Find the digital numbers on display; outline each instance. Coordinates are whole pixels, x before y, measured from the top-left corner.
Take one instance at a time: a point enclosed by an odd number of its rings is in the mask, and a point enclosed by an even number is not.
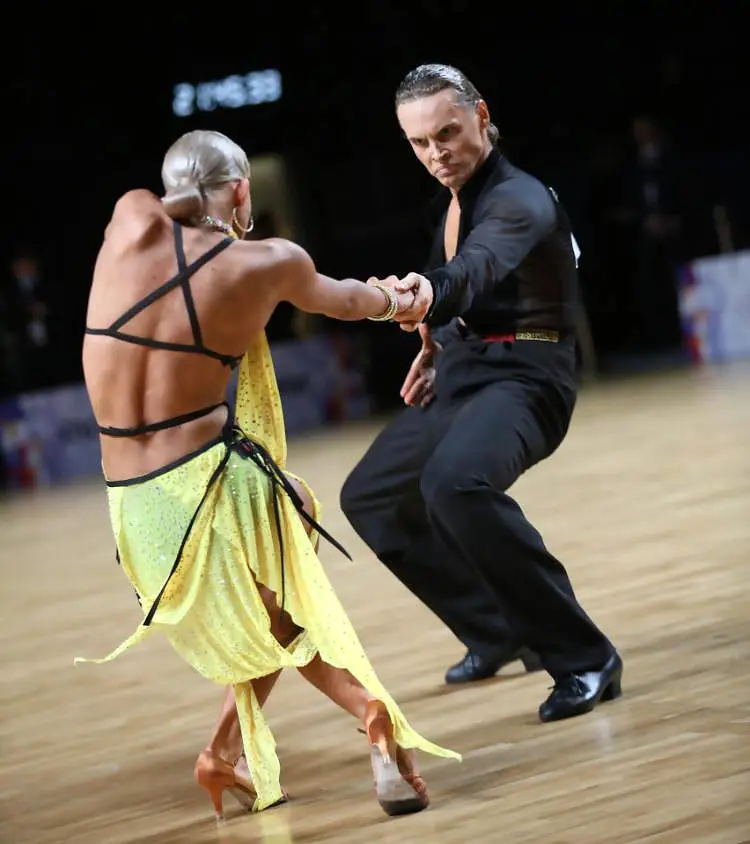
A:
[[[219,108],[230,108],[234,109],[279,101],[282,94],[282,84],[280,71],[273,69],[250,72],[244,75],[231,75],[222,80],[201,82],[196,84],[180,83],[174,87],[172,105],[173,114],[179,117],[186,117],[198,112],[209,112]]]

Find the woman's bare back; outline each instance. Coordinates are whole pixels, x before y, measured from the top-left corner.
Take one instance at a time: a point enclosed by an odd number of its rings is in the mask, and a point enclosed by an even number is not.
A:
[[[299,246],[282,238],[252,242],[238,241],[215,230],[237,231],[221,220],[238,214],[249,215],[248,179],[244,177],[225,179],[212,188],[211,197],[219,212],[207,207],[205,197],[193,185],[182,198],[177,187],[169,198],[171,218],[161,200],[147,190],[130,191],[118,201],[95,266],[82,359],[85,381],[98,425],[110,429],[101,439],[104,472],[110,480],[122,480],[150,473],[192,452],[218,436],[226,420],[226,409],[222,406],[231,372],[228,362],[237,361],[266,324],[278,302],[287,301],[301,310],[342,320],[387,319],[409,310],[416,298],[409,285],[399,294],[381,285],[370,286],[353,279],[334,280],[318,273],[309,255]],[[208,255],[211,260],[199,267],[186,283],[178,275],[178,249],[182,240],[186,266]],[[201,411],[203,415],[160,430],[133,430]],[[189,219],[201,213],[201,225],[183,227],[172,220],[185,218],[184,200],[194,204]],[[142,341],[162,343],[162,348],[151,348]],[[165,284],[170,290],[161,297],[157,293]],[[136,313],[129,313],[139,303],[146,305]]]
[[[87,334],[83,348],[84,375],[96,420],[101,427],[128,428],[156,423],[216,405],[224,400],[231,373],[229,358],[239,359],[254,335],[263,330],[278,300],[278,268],[272,243],[231,242],[190,277],[188,298],[194,303],[197,332],[191,323],[189,302],[180,283],[117,328],[124,334],[193,348],[201,344],[208,352],[200,353],[137,345],[120,338]],[[133,191],[118,201],[96,263],[87,316],[88,329],[107,329],[139,302],[178,274],[177,245],[172,221],[163,211],[159,198],[145,191]],[[218,435],[226,419],[226,409],[220,406],[210,414],[180,426],[131,437],[102,436],[103,464],[108,479],[122,479],[145,474],[185,455]],[[226,240],[223,234],[201,228],[179,228],[187,266]],[[223,361],[210,353],[227,357]]]

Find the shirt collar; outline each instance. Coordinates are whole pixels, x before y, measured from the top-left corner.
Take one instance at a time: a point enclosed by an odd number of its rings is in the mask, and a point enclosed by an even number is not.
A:
[[[474,172],[464,185],[459,189],[458,194],[459,203],[463,205],[466,201],[471,201],[477,198],[479,194],[485,186],[490,176],[495,169],[502,156],[499,150],[495,147],[493,147],[484,161]]]

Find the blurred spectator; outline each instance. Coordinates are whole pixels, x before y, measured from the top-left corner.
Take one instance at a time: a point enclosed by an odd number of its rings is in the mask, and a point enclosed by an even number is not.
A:
[[[7,286],[4,285],[0,290],[0,398],[12,395],[20,391],[22,386],[22,375],[20,361],[18,354],[18,339],[14,330]]]
[[[46,286],[43,279],[39,260],[33,251],[19,251],[11,261],[9,277],[2,291],[2,306],[0,313],[4,370],[8,372],[11,391],[39,389],[54,383],[55,363],[50,341],[50,319]]]
[[[685,178],[674,150],[660,124],[652,116],[639,114],[633,117],[631,153],[625,165],[622,198],[616,213],[616,220],[625,228],[631,248],[630,289],[637,346],[652,350],[679,346],[681,336],[676,293],[676,273],[679,262],[685,258],[682,240],[683,218],[687,211]]]

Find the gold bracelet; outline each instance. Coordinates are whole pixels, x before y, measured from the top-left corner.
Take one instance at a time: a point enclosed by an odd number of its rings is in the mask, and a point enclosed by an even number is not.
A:
[[[390,321],[395,315],[398,309],[398,297],[393,289],[380,284],[372,284],[371,286],[380,290],[385,296],[387,304],[386,309],[381,315],[368,317],[369,320],[376,321]]]

